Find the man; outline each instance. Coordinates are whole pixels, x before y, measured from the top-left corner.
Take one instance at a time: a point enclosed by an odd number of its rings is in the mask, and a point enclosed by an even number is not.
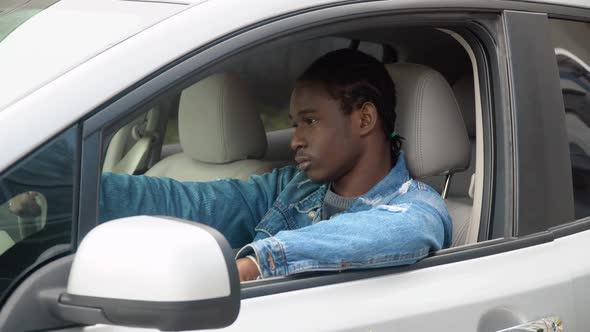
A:
[[[240,248],[237,263],[241,281],[287,275],[316,270],[336,270],[390,266],[414,263],[432,251],[447,247],[451,244],[452,224],[444,202],[434,190],[410,178],[401,149],[401,139],[394,130],[395,116],[395,95],[393,82],[382,64],[366,54],[348,48],[329,53],[315,61],[298,80],[291,97],[290,114],[295,130],[290,146],[296,153],[297,167],[284,167],[267,174],[251,176],[248,181],[229,179],[210,182],[180,182],[170,179],[112,174],[104,174],[100,208],[102,221],[138,214],[170,215],[207,224],[222,232],[234,248]]]

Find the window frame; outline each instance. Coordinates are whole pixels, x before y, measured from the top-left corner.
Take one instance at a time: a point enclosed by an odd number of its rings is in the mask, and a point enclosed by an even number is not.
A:
[[[476,53],[480,80],[486,84],[480,84],[484,116],[484,127],[491,128],[496,119],[491,119],[491,104],[501,104],[501,94],[491,94],[492,84],[488,83],[491,76],[499,83],[498,63],[494,39],[482,24],[493,26],[493,21],[500,18],[498,10],[479,14],[482,22],[474,23],[471,15],[467,20],[462,10],[452,13],[432,13],[416,10],[411,13],[400,13],[394,10],[381,10],[375,11],[357,12],[353,15],[345,16],[338,13],[323,14],[321,21],[309,14],[296,17],[306,23],[299,23],[295,20],[278,21],[224,40],[212,47],[197,51],[189,57],[171,66],[157,76],[100,110],[84,122],[83,167],[82,185],[85,189],[82,193],[81,202],[93,202],[80,207],[80,217],[81,223],[78,235],[80,239],[97,224],[100,166],[102,162],[93,151],[102,151],[106,138],[119,128],[125,121],[150,108],[160,98],[173,96],[183,89],[214,72],[216,65],[246,48],[250,49],[287,35],[292,36],[296,26],[300,29],[300,38],[322,35],[352,27],[363,27],[368,22],[377,26],[382,22],[406,26],[411,25],[443,27],[457,32],[466,37]],[[458,248],[443,250],[415,265],[374,270],[362,270],[336,274],[316,274],[312,277],[291,276],[280,280],[271,280],[242,285],[242,299],[292,290],[367,278],[437,265],[487,255],[491,245],[505,242],[496,240]],[[492,211],[492,181],[494,169],[502,166],[494,165],[491,157],[494,137],[491,130],[485,129],[484,146],[489,147],[485,152],[486,170],[484,190],[481,219],[482,225],[489,222],[492,215],[501,220],[506,216],[504,210]],[[481,240],[488,239],[488,227],[482,227]],[[510,158],[505,158],[505,166],[510,164]],[[504,190],[508,194],[511,188],[505,185]],[[317,32],[321,26],[322,33]],[[295,23],[295,27],[288,29]]]

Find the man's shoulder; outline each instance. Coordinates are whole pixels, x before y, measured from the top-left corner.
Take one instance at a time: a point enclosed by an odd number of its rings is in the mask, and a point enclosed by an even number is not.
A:
[[[443,214],[448,213],[444,200],[437,191],[425,183],[415,179],[411,179],[406,192],[395,197],[392,201],[392,203],[426,204],[434,208]]]
[[[444,201],[438,192],[427,184],[413,178],[409,178],[397,188],[386,195],[383,195],[385,204],[394,204],[402,202],[407,203],[425,201],[423,202],[430,203],[437,207],[444,206]]]

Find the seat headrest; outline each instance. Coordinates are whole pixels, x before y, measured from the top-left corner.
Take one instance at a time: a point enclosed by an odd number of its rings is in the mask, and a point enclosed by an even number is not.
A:
[[[185,153],[193,159],[203,162],[212,163],[226,163],[251,158],[255,159],[263,156],[266,150],[267,144],[264,128],[253,99],[247,91],[247,87],[236,74],[228,73],[219,73],[206,78],[183,91],[181,95],[179,109],[179,135],[180,143]]]
[[[397,115],[396,131],[405,138],[403,145],[408,168],[412,176],[419,179],[439,175],[444,175],[467,169],[470,161],[470,143],[462,115],[451,88],[443,76],[435,70],[425,66],[416,64],[405,63],[385,65],[395,84],[397,101],[396,111]]]

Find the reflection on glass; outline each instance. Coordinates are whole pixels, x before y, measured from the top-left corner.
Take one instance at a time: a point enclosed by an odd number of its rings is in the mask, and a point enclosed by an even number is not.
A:
[[[41,193],[33,191],[29,191],[17,195],[10,200],[9,199],[8,208],[10,212],[17,216],[18,220],[19,237],[24,238],[33,233],[41,230],[45,226],[47,219],[47,201],[44,195]]]
[[[572,168],[576,220],[590,215],[590,66],[573,53],[562,48],[555,49],[560,76],[560,80],[564,102]]]

